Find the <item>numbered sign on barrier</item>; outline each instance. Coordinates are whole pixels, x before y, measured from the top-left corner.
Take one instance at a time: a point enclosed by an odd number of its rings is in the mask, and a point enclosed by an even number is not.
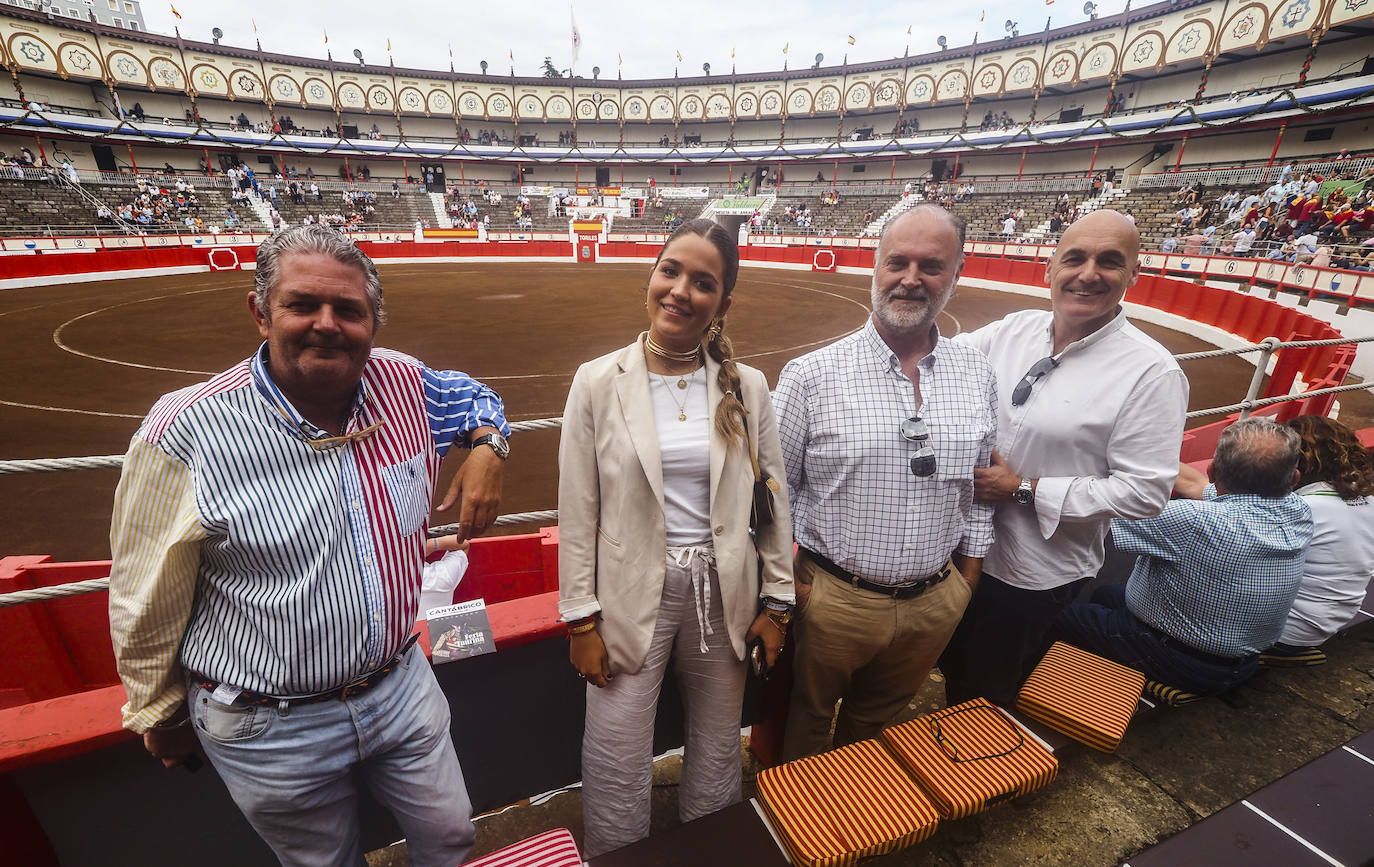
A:
[[[830,250],[818,250],[813,253],[812,271],[834,272],[836,268],[836,258],[834,252]]]

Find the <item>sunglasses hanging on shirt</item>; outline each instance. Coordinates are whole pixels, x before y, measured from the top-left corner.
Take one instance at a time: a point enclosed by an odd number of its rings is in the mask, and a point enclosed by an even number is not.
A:
[[[1058,366],[1059,361],[1050,355],[1041,359],[1035,363],[1016,386],[1013,391],[1011,401],[1012,406],[1021,406],[1028,400],[1035,382],[1047,375]]]
[[[934,474],[937,468],[936,454],[929,441],[929,429],[925,421],[918,416],[914,416],[903,421],[899,429],[901,434],[907,441],[919,444],[916,453],[909,458],[909,466],[912,473],[919,477],[928,477]]]

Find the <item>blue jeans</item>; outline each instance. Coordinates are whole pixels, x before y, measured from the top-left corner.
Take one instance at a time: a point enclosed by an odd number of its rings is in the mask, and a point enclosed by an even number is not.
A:
[[[464,861],[475,839],[470,803],[450,734],[450,709],[421,650],[413,646],[399,665],[378,685],[346,700],[326,700],[308,704],[224,705],[193,681],[188,698],[194,728],[203,749],[244,815],[285,865],[363,865],[353,768],[379,801],[393,812],[406,836],[411,865],[449,867]]]
[[[1125,589],[1121,586],[1102,586],[1094,593],[1089,603],[1075,603],[1063,610],[1051,631],[1052,637],[1143,672],[1147,678],[1187,691],[1203,694],[1213,694],[1223,692],[1251,677],[1257,669],[1258,657],[1226,660],[1202,654],[1153,629],[1134,616],[1126,607]]]

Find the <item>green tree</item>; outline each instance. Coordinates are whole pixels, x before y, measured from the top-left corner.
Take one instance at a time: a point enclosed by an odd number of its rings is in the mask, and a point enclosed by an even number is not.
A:
[[[563,77],[562,73],[552,64],[551,57],[546,56],[543,61],[543,77],[557,79]]]

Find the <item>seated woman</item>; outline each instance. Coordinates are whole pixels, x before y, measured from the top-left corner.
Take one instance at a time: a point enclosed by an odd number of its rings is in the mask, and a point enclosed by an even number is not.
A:
[[[776,492],[774,519],[750,530],[756,475],[753,454],[764,475],[785,478],[773,409],[763,373],[735,362],[723,327],[740,265],[737,242],[724,228],[708,220],[690,220],[673,231],[648,277],[645,300],[649,329],[628,346],[586,363],[576,372],[567,401],[559,456],[560,612],[569,625],[571,662],[588,684],[582,758],[585,853],[592,857],[634,842],[649,833],[653,735],[657,700],[668,661],[674,657],[686,712],[686,748],[678,803],[685,822],[741,800],[740,726],[748,647],[758,639],[770,667],[783,643],[794,599],[791,532],[784,491]]]
[[[1374,572],[1374,460],[1350,429],[1330,418],[1308,415],[1287,422],[1302,437],[1297,493],[1307,502],[1314,516],[1314,533],[1307,555],[1303,579],[1279,642],[1265,653],[1265,664],[1311,664],[1322,657],[1313,651],[1356,616]]]

